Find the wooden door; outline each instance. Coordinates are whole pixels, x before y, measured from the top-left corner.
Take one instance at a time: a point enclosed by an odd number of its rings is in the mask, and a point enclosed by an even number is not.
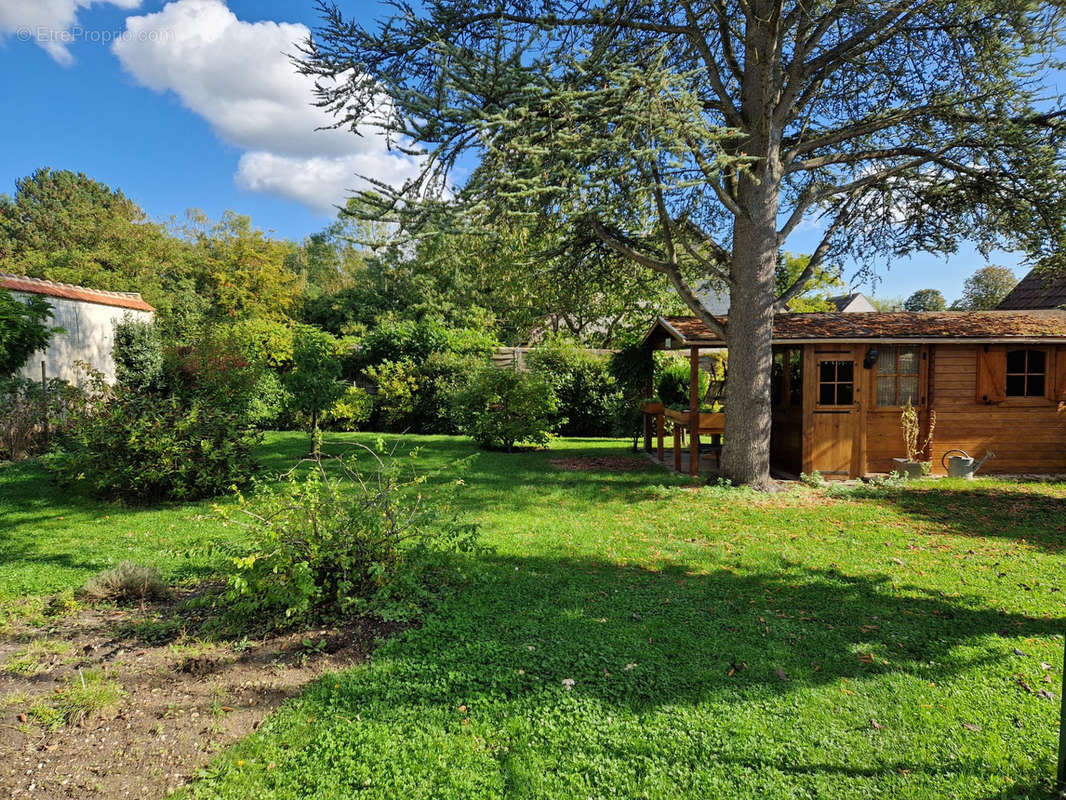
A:
[[[805,472],[819,471],[827,479],[844,479],[858,475],[862,470],[861,412],[864,375],[859,348],[839,346],[809,347],[805,386],[807,421],[805,428]]]

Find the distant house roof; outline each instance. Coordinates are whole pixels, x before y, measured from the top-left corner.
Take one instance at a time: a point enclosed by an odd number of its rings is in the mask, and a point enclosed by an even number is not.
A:
[[[871,301],[864,294],[856,292],[846,295],[831,297],[827,298],[828,302],[833,304],[838,312],[846,313],[863,312],[873,312],[877,310]]]
[[[1001,302],[997,308],[1001,310],[1052,309],[1066,307],[1066,274],[1055,274],[1034,270],[1029,272]]]
[[[19,292],[43,295],[53,297],[144,311],[155,311],[155,308],[144,301],[139,293],[104,291],[41,279],[4,273],[0,272],[0,288]]]
[[[829,341],[846,342],[869,340],[908,342],[961,341],[984,343],[1000,342],[1057,341],[1066,342],[1066,311],[1046,311],[914,312],[786,313],[775,316],[773,331],[773,343],[816,343]],[[660,317],[645,338],[645,343],[661,347],[668,338],[677,347],[705,346],[722,347],[723,341],[697,317]]]

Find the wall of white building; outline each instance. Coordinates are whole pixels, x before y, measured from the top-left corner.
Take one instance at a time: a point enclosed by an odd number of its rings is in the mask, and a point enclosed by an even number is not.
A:
[[[115,370],[113,355],[115,325],[128,316],[134,319],[152,321],[155,313],[83,301],[45,296],[52,308],[54,315],[49,324],[63,328],[66,332],[53,334],[47,349],[33,353],[20,371],[23,376],[35,380],[41,380],[41,362],[45,363],[45,374],[47,378],[57,377],[75,384],[84,381],[84,373],[74,365],[82,360],[104,375],[108,382],[114,382]],[[11,294],[18,299],[25,301],[31,296],[14,290]]]

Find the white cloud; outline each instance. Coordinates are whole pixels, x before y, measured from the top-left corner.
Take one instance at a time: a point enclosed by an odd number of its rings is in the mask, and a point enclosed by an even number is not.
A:
[[[417,173],[417,165],[408,157],[373,152],[337,157],[291,157],[263,151],[245,153],[240,160],[236,180],[238,185],[251,191],[272,193],[297,201],[323,215],[332,216],[336,213],[335,205],[342,205],[357,180],[356,175],[368,175],[397,187]]]
[[[173,91],[187,108],[205,119],[220,138],[244,150],[235,179],[241,188],[293,198],[319,212],[332,215],[332,204],[342,204],[357,180],[356,173],[392,183],[415,174],[416,161],[388,151],[384,139],[372,130],[359,137],[344,129],[317,130],[335,121],[327,113],[313,105],[313,82],[296,72],[288,57],[310,32],[303,24],[241,21],[221,0],[174,0],[157,13],[127,18],[127,35],[114,43],[113,50],[127,72],[143,85],[159,92]]]
[[[0,0],[0,36],[13,35],[20,41],[37,43],[59,63],[65,65],[73,64],[73,58],[68,48],[71,43],[82,40],[110,41],[113,31],[86,31],[76,25],[79,11],[94,4],[109,4],[124,9],[139,8],[141,0]]]

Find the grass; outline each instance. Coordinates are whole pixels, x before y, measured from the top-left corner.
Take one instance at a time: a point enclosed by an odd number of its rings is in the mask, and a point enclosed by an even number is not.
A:
[[[27,646],[10,657],[3,664],[0,671],[12,674],[25,676],[34,675],[44,671],[60,657],[68,656],[74,647],[68,642],[56,639],[41,638],[32,640]]]
[[[118,706],[124,695],[122,688],[117,682],[107,679],[104,673],[94,670],[79,671],[70,681],[46,700],[40,700],[30,708],[29,717],[35,722],[49,728],[57,729],[66,725],[78,725]]]
[[[546,453],[480,454],[466,471],[466,505],[495,552],[464,560],[467,583],[444,595],[421,626],[383,644],[369,664],[319,681],[214,763],[187,795],[200,798],[456,797],[991,798],[1050,797],[1061,689],[1066,485],[943,481],[834,494],[802,487],[771,497],[725,487],[695,488],[655,467],[633,472],[555,471],[548,462],[558,456],[626,455],[619,442],[567,440]],[[195,581],[212,567],[198,547],[235,531],[221,527],[204,504],[134,510],[95,504],[54,491],[31,466],[0,468],[0,592],[42,594],[80,585],[89,575],[124,559],[157,564],[168,582]],[[445,437],[413,437],[425,468],[439,467],[471,451],[466,442]],[[271,435],[263,454],[268,469],[279,471],[306,448],[304,436]]]

